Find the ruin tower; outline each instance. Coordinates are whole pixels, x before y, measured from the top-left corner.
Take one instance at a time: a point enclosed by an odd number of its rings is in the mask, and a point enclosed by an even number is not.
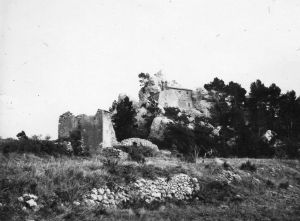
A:
[[[69,112],[64,113],[59,117],[58,134],[58,138],[62,140],[69,139],[71,132],[75,130],[80,130],[81,134],[81,138],[84,146],[88,148],[91,153],[97,152],[98,149],[102,147],[109,147],[113,146],[116,142],[116,138],[114,129],[111,120],[111,116],[110,112],[99,109],[95,115],[90,116],[83,114],[76,116]]]

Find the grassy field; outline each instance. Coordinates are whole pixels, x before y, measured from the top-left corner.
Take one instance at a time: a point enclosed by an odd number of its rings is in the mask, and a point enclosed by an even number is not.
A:
[[[71,157],[39,157],[32,154],[18,154],[12,153],[6,156],[0,155],[0,220],[131,220],[300,220],[300,163],[296,160],[254,159],[222,159],[226,164],[221,164],[212,159],[200,160],[196,163],[187,163],[171,157],[159,157],[147,158],[146,164],[139,164],[129,161],[122,162],[112,167],[100,156],[94,156],[89,158]],[[199,179],[201,189],[194,199],[187,202],[170,202],[152,205],[137,204],[117,209],[106,209],[100,206],[96,207],[77,206],[72,203],[80,200],[83,195],[92,189],[109,183],[125,185],[140,177],[151,179],[161,176],[171,176],[177,173],[185,173]],[[24,210],[18,199],[23,193],[31,193],[38,196],[37,204],[44,205],[38,211]],[[242,178],[237,182],[223,183],[224,171],[229,169]],[[249,160],[255,168],[251,171],[239,169],[241,165]]]

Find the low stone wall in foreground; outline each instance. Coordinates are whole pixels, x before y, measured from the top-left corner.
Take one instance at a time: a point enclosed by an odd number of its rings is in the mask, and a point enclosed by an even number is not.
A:
[[[102,188],[96,189],[97,188],[92,189],[90,193],[86,194],[83,199],[83,203],[84,203],[90,206],[102,205],[106,207],[111,207],[115,208],[121,206],[122,204],[130,202],[136,199],[138,199],[147,203],[151,203],[155,201],[162,202],[169,200],[188,200],[192,198],[194,192],[199,190],[199,186],[197,178],[192,178],[185,174],[176,174],[171,179],[167,180],[167,178],[158,178],[154,180],[140,179],[133,183],[127,186],[121,186],[117,188],[117,191],[113,192],[106,186]]]

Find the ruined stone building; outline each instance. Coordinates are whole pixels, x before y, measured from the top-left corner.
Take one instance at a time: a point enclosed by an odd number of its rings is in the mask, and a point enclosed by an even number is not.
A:
[[[189,89],[174,87],[169,87],[166,82],[164,82],[161,87],[161,91],[153,95],[153,98],[157,101],[160,106],[165,107],[178,107],[178,108],[186,110],[194,108],[194,106],[192,98],[192,93],[193,91]]]
[[[91,153],[95,152],[101,147],[111,147],[116,142],[116,138],[115,133],[111,120],[110,112],[99,109],[94,116],[88,116],[84,114],[79,115],[75,117],[71,112],[67,112],[63,114],[59,117],[58,136],[59,139],[64,139],[69,138],[71,132],[75,130],[80,130],[81,134],[82,144],[87,148],[88,148]]]

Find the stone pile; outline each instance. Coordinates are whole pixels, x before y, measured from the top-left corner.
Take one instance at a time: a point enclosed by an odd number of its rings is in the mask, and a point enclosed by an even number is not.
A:
[[[94,188],[90,191],[92,192],[88,194],[83,197],[83,201],[86,205],[91,206],[99,205],[103,205],[104,207],[108,207],[115,208],[119,205],[124,202],[127,202],[130,198],[126,191],[121,187],[117,188],[120,189],[116,192],[111,191],[108,187],[104,186],[104,187],[98,189]]]
[[[185,174],[179,174],[172,177],[168,182],[166,178],[159,178],[155,180],[149,180],[141,179],[137,180],[134,184],[135,192],[141,199],[145,200],[145,202],[150,203],[153,201],[164,201],[168,199],[187,200],[191,198],[194,192],[199,189],[198,180],[195,178],[191,178]]]
[[[35,211],[39,210],[39,207],[36,201],[37,201],[38,197],[32,194],[28,194],[27,193],[23,194],[20,198],[19,196],[18,201],[22,203],[23,205],[22,210],[24,210],[31,209]]]
[[[240,182],[242,180],[241,176],[233,171],[227,170],[221,170],[223,171],[219,174],[218,179],[219,180],[221,180],[227,182],[228,184],[232,182]]]
[[[138,199],[146,203],[150,203],[154,201],[163,202],[169,199],[183,200],[187,200],[192,198],[194,192],[199,190],[199,186],[197,178],[192,178],[185,174],[177,174],[169,180],[166,178],[158,178],[154,180],[143,179],[139,179],[135,182],[127,186],[123,187],[118,187],[118,191],[114,192],[107,187],[100,188],[98,189],[94,188],[90,193],[84,196],[84,203],[89,206],[102,205],[106,207],[117,207],[123,203],[129,202],[133,199]]]

